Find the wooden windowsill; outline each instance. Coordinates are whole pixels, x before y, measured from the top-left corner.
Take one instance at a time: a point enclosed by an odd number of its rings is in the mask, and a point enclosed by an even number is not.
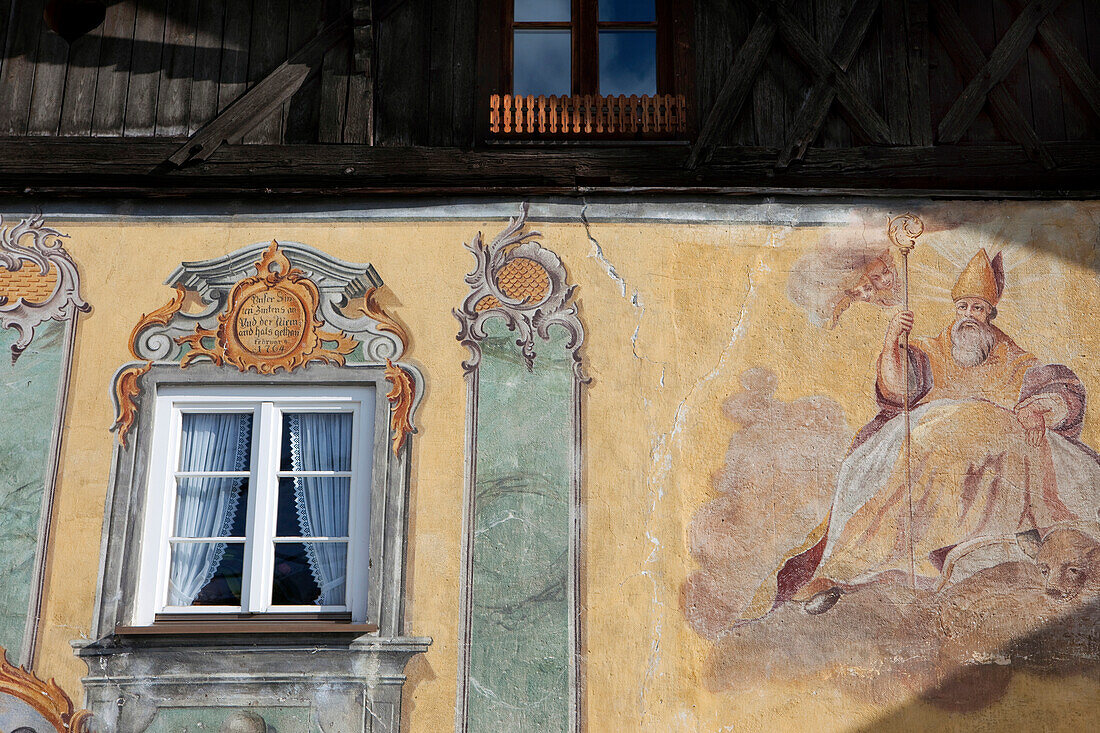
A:
[[[197,635],[220,634],[348,634],[361,635],[378,631],[378,625],[367,623],[352,623],[343,621],[331,620],[245,619],[228,619],[205,617],[193,617],[188,620],[159,620],[148,626],[116,626],[115,635]]]

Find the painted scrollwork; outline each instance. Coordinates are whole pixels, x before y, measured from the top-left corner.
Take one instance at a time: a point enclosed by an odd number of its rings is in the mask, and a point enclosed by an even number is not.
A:
[[[395,363],[405,352],[409,339],[406,329],[377,303],[377,294],[383,283],[371,265],[340,261],[301,243],[274,241],[268,244],[254,244],[213,260],[183,263],[166,281],[176,293],[165,305],[142,317],[132,331],[129,345],[133,361],[123,365],[115,375],[113,395],[117,418],[113,427],[123,447],[137,414],[141,377],[156,363],[176,363],[184,369],[197,358],[267,375],[279,370],[293,371],[314,360],[342,365],[353,357],[357,363],[384,366],[387,379],[395,386],[390,395],[394,448],[397,453],[414,430],[410,420],[423,394],[423,377],[413,365]]]
[[[31,672],[21,667],[16,667],[7,662],[4,649],[0,647],[0,695],[9,695],[26,703],[41,715],[43,719],[53,726],[58,733],[91,733],[92,713],[87,710],[77,710],[69,697],[52,678],[47,681],[43,681]]]
[[[532,369],[536,357],[535,337],[548,341],[550,327],[563,327],[569,336],[565,348],[572,354],[574,374],[583,381],[579,349],[584,337],[583,327],[578,317],[576,303],[568,303],[576,286],[567,284],[567,273],[559,257],[533,240],[542,233],[525,229],[528,205],[524,202],[520,217],[509,220],[508,225],[486,246],[480,232],[466,246],[476,258],[475,269],[464,278],[472,289],[454,314],[461,324],[457,339],[471,351],[471,357],[462,364],[468,374],[481,362],[480,341],[485,338],[485,323],[494,318],[502,319],[517,336],[516,340],[528,369]]]
[[[79,294],[79,275],[75,264],[61,244],[61,239],[67,236],[45,224],[41,215],[34,215],[10,227],[4,227],[0,217],[0,274],[4,287],[0,294],[0,327],[15,329],[19,335],[11,350],[13,364],[32,341],[36,326],[48,320],[66,321],[74,318],[78,312],[88,312],[90,307]],[[37,272],[25,267],[28,263],[33,265]]]

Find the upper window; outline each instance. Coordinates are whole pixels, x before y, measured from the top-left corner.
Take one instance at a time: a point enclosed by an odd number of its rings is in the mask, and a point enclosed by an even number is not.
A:
[[[656,134],[685,131],[688,68],[686,29],[690,4],[664,0],[499,0],[503,27],[499,36],[500,52],[496,85],[490,91],[490,128],[493,133],[562,134]]]
[[[329,389],[240,387],[233,389],[162,389],[156,403],[136,623],[151,623],[158,614],[235,613],[343,613],[362,623],[366,614],[375,393],[371,387]]]

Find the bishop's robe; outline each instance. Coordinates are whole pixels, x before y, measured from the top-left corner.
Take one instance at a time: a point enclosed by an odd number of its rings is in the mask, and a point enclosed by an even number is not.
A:
[[[875,387],[880,413],[858,433],[840,471],[830,513],[801,546],[787,554],[774,574],[761,587],[743,616],[746,620],[761,617],[788,600],[803,600],[834,585],[845,590],[886,578],[908,579],[911,561],[909,528],[912,516],[912,561],[918,587],[932,588],[938,580],[946,557],[953,549],[969,547],[986,538],[1008,537],[1032,529],[1044,530],[1062,522],[1097,518],[1100,456],[1079,441],[1085,406],[1085,389],[1075,374],[1063,365],[1044,365],[994,326],[995,343],[986,361],[974,367],[960,367],[951,355],[950,326],[937,336],[910,340],[911,494],[906,483],[903,405]],[[1012,411],[1018,404],[1037,395],[1056,395],[1054,418],[1037,446],[1027,444],[1026,431]]]

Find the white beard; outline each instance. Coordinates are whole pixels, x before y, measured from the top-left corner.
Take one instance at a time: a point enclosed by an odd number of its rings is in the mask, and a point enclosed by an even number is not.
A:
[[[976,366],[984,362],[991,352],[995,342],[995,336],[992,327],[973,318],[965,317],[957,320],[951,331],[952,356],[958,365],[964,367],[971,367]]]

